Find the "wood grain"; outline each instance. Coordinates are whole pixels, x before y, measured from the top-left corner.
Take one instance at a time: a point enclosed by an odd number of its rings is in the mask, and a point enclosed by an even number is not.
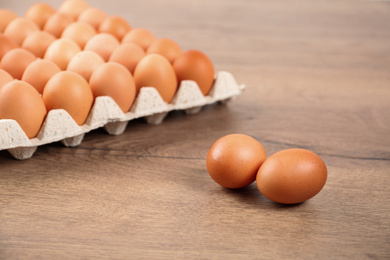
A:
[[[189,116],[179,111],[170,113],[161,125],[147,125],[142,119],[131,122],[122,136],[108,136],[101,128],[89,133],[78,148],[66,148],[58,143],[41,146],[31,160],[15,161],[4,151],[0,151],[0,259],[390,259],[390,194],[389,190],[390,158],[390,3],[382,1],[312,1],[304,0],[284,1],[218,0],[210,1],[146,0],[141,1],[93,1],[92,5],[126,18],[135,27],[149,28],[156,36],[173,38],[185,49],[194,48],[201,49],[211,57],[217,69],[231,72],[239,82],[246,85],[246,91],[231,104],[206,106],[199,114]],[[243,133],[256,137],[264,146],[268,155],[285,148],[298,147],[312,150],[323,158],[328,168],[328,181],[321,193],[307,202],[293,206],[284,206],[272,202],[261,195],[254,184],[240,190],[230,190],[219,187],[208,175],[205,165],[205,158],[212,143],[222,136],[230,133]],[[34,1],[2,1],[1,5],[22,15]],[[58,7],[61,1],[51,1],[53,6]]]

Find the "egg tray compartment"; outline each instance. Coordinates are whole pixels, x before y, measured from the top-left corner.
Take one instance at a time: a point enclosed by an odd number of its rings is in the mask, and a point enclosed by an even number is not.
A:
[[[124,113],[112,98],[107,96],[97,97],[84,125],[79,126],[67,112],[62,109],[50,110],[39,132],[35,138],[29,139],[16,121],[11,119],[4,119],[0,120],[0,150],[7,150],[15,158],[19,160],[27,159],[33,156],[38,146],[54,142],[61,141],[66,147],[74,147],[79,145],[82,141],[85,134],[95,129],[102,127],[111,135],[118,135],[124,132],[129,121],[138,118],[145,118],[149,124],[157,124],[161,123],[169,112],[175,110],[183,110],[188,114],[194,114],[199,112],[203,106],[217,102],[226,103],[242,93],[245,88],[245,85],[238,85],[233,76],[228,72],[222,71],[217,73],[215,82],[208,95],[204,96],[200,90],[196,82],[188,80],[182,81],[173,99],[169,104],[163,101],[157,90],[152,87],[142,87],[129,112]]]

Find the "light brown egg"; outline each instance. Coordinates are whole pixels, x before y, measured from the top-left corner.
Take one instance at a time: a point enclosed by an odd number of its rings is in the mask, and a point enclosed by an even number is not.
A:
[[[53,15],[56,11],[52,6],[46,3],[40,2],[35,4],[34,4],[28,8],[24,16],[25,17],[30,19],[36,23],[39,27],[41,29],[42,29],[49,17]]]
[[[64,13],[71,16],[75,19],[77,19],[80,14],[84,11],[90,7],[88,3],[86,1],[82,0],[65,0],[60,6],[58,10],[58,12]]]
[[[119,41],[122,39],[125,34],[131,30],[131,25],[123,18],[119,16],[109,16],[104,19],[101,23],[99,27],[99,32],[102,33],[109,33],[116,37]]]
[[[48,111],[55,109],[65,109],[78,125],[84,124],[93,103],[93,95],[90,87],[87,81],[77,73],[69,71],[61,71],[53,76],[47,83],[44,89],[42,97]]]
[[[264,196],[276,202],[286,204],[293,204],[305,201],[315,196],[322,189],[326,182],[327,176],[327,168],[323,160],[316,154],[310,151],[303,149],[286,149],[278,152],[272,155],[263,163],[258,172],[256,181],[259,190]]]
[[[112,62],[107,62],[96,69],[93,73],[90,79],[90,86],[95,98],[99,96],[111,96],[118,105],[124,113],[128,112],[135,98],[136,90],[134,81],[132,76],[128,69],[122,65],[118,63]]]
[[[107,33],[98,33],[89,40],[86,44],[84,48],[84,50],[88,50],[93,51],[100,55],[105,61],[108,61],[113,51],[118,47],[119,47],[120,43],[118,39],[112,35]]]
[[[64,13],[57,12],[48,18],[43,28],[43,30],[48,32],[55,36],[57,38],[59,38],[66,27],[73,22],[74,22],[74,18]]]
[[[123,65],[133,74],[136,66],[141,59],[145,56],[145,53],[143,49],[135,43],[128,42],[126,43],[122,43],[119,47],[114,50],[110,57],[109,61],[111,61],[119,63]]]
[[[83,49],[88,40],[92,38],[96,33],[96,31],[92,26],[87,23],[78,21],[79,22],[74,22],[66,27],[61,35],[61,38],[67,38],[71,39],[79,45],[81,49]]]
[[[177,86],[177,82],[175,74],[172,66],[168,60],[164,57],[158,54],[150,54],[142,58],[136,67],[134,74],[134,80],[136,85],[137,95],[142,87],[152,87],[156,88],[159,93],[164,101],[168,103],[172,100],[176,92]]]
[[[242,134],[230,134],[218,139],[211,147],[207,155],[206,164],[209,174],[214,181],[224,187],[229,188],[241,188],[250,184],[256,180],[257,171],[266,159],[266,153],[261,143],[252,137]]]
[[[100,65],[104,64],[104,61],[102,57],[96,53],[88,50],[84,50],[76,54],[70,61],[67,67],[67,71],[72,71],[77,73],[86,79],[88,82],[92,74]]]
[[[61,69],[53,62],[49,60],[43,59],[38,59],[28,65],[24,72],[22,77],[22,81],[24,81],[30,84],[31,85],[41,94],[43,93],[43,90],[46,84],[50,78],[61,71]]]
[[[36,56],[40,58],[43,58],[45,53],[47,49],[56,39],[53,35],[48,32],[44,31],[36,31],[27,36],[24,40],[21,46],[23,48],[30,51],[31,52]]]
[[[38,134],[46,115],[46,109],[43,101],[39,93],[29,84],[25,82],[17,80],[14,80],[4,85],[0,90],[0,119],[11,119],[16,120],[26,134],[28,138],[34,138]]]
[[[89,8],[84,11],[79,15],[78,20],[79,21],[85,22],[89,24],[95,28],[95,30],[98,30],[100,25],[102,22],[107,16],[107,14],[103,11],[100,9],[90,7],[92,8]]]
[[[179,45],[174,41],[170,39],[166,38],[156,39],[147,49],[147,54],[151,54],[154,53],[162,55],[168,59],[172,64],[174,60],[181,55],[182,51]]]
[[[5,29],[11,21],[19,17],[12,11],[8,9],[2,8],[0,10],[0,33],[3,33]]]
[[[0,90],[1,88],[1,87],[5,85],[7,83],[13,80],[14,78],[6,71],[2,69],[0,69]]]
[[[2,58],[6,53],[12,49],[14,49],[19,47],[13,40],[1,33],[0,34],[0,61]]]
[[[25,38],[30,34],[36,31],[39,31],[40,29],[37,24],[36,24],[31,20],[27,18],[21,17],[22,18],[17,18],[11,21],[6,28],[4,32],[4,34],[12,39],[20,46]]]
[[[143,28],[137,28],[129,31],[122,39],[122,43],[130,42],[135,43],[145,50],[146,51],[151,44],[156,40],[155,36],[148,30]]]
[[[214,81],[215,73],[214,67],[212,61],[203,52],[196,50],[188,50],[180,55],[174,62],[173,65],[179,84],[183,80],[192,80],[196,82],[204,95],[207,95],[212,87]]]
[[[64,38],[63,38],[55,40],[49,47],[48,47],[44,56],[45,59],[49,59],[55,63],[59,66],[61,70],[65,70],[67,67],[69,62],[72,58],[76,54],[81,51],[81,49],[73,40]]]
[[[24,49],[20,48],[16,48],[11,50],[4,55],[0,63],[0,68],[3,69],[9,73],[13,78],[17,79],[21,79],[24,72],[28,65],[33,62],[37,58],[32,53]]]

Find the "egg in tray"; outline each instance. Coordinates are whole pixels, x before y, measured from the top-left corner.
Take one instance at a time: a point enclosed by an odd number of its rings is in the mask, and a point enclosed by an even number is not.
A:
[[[123,133],[129,120],[144,117],[148,123],[155,124],[161,123],[169,111],[182,110],[191,114],[199,112],[203,106],[217,102],[226,102],[241,94],[244,89],[244,85],[238,85],[231,74],[223,71],[215,73],[213,64],[206,54],[194,49],[185,51],[173,40],[166,38],[157,39],[151,32],[143,28],[132,28],[126,20],[119,16],[107,15],[104,11],[90,6],[84,0],[65,0],[57,10],[45,3],[37,3],[28,8],[23,18],[19,17],[9,9],[0,9],[0,150],[7,150],[17,159],[27,159],[33,155],[38,146],[53,142],[60,141],[67,146],[76,146],[81,143],[84,135],[95,128],[103,127],[110,134],[117,135]]]

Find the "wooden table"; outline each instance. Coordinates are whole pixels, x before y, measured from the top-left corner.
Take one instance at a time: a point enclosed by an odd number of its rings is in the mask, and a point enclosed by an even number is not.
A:
[[[209,105],[195,116],[173,111],[161,125],[148,125],[142,120],[132,121],[121,136],[110,136],[101,129],[89,133],[78,148],[67,148],[58,143],[42,146],[30,160],[16,161],[5,151],[0,151],[0,258],[5,259],[390,259],[390,253],[390,104],[390,3],[381,1],[263,1],[247,0],[181,1],[177,0],[109,1],[99,0],[92,3],[108,13],[124,16],[134,27],[146,27],[158,37],[168,37],[177,41],[184,49],[197,48],[207,53],[214,62],[216,69],[232,72],[238,83],[246,85],[246,91],[233,102],[226,105]],[[235,190],[222,188],[211,180],[204,164],[209,147],[219,138],[230,133],[250,134],[261,142],[269,155],[286,148],[297,147],[312,150],[322,157],[328,168],[328,180],[323,190],[313,199],[295,206],[285,206],[274,203],[262,196],[254,183],[246,188]],[[34,1],[2,1],[1,5],[22,14]],[[52,5],[57,8],[61,1],[53,1]]]

